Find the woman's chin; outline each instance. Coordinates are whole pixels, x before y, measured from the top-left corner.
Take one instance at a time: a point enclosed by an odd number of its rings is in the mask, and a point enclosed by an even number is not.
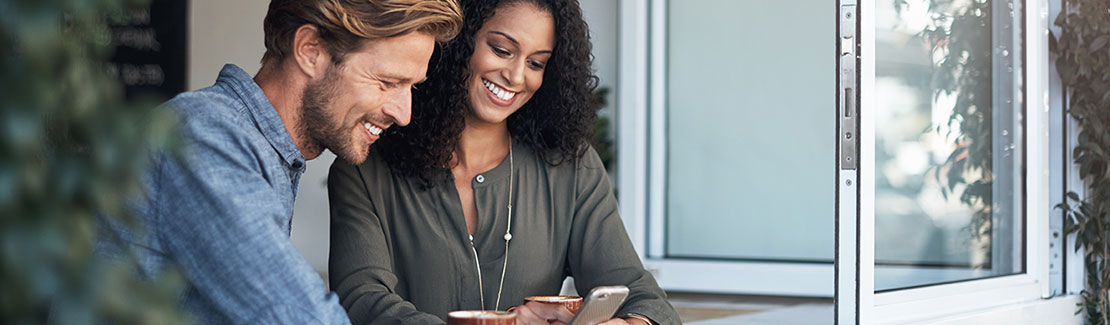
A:
[[[471,117],[472,122],[482,124],[499,124],[504,123],[507,119],[515,110],[508,108],[491,109],[489,108],[482,108],[476,110]]]

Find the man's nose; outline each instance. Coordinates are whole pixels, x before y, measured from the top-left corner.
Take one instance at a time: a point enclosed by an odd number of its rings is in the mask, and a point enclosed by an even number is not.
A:
[[[401,126],[405,126],[410,122],[411,114],[411,101],[412,95],[411,88],[405,87],[403,90],[394,92],[389,100],[383,108],[383,114],[392,119],[394,123]]]

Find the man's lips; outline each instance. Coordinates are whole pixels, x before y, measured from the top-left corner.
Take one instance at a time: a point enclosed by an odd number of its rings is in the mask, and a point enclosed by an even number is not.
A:
[[[370,142],[374,142],[379,139],[381,134],[385,128],[377,126],[369,122],[364,122],[361,126],[361,128],[367,137]]]

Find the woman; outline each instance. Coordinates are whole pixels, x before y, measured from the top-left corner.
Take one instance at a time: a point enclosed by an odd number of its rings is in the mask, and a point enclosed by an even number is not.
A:
[[[523,304],[526,296],[558,294],[565,276],[573,276],[581,294],[599,285],[627,285],[632,292],[610,324],[679,323],[678,317],[651,275],[644,270],[623,227],[604,167],[595,151],[586,144],[595,114],[587,101],[597,82],[591,70],[589,35],[576,0],[507,0],[503,1],[463,1],[465,25],[458,38],[444,45],[432,60],[429,79],[414,90],[413,120],[407,128],[389,130],[372,149],[365,163],[353,167],[337,159],[332,167],[328,183],[331,211],[330,282],[355,323],[395,322],[441,324],[450,310],[503,310],[515,304],[519,324],[569,322],[572,315],[563,307],[532,302]]]

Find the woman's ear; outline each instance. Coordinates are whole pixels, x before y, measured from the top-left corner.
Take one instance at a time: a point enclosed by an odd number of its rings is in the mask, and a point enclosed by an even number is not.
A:
[[[323,75],[331,61],[330,55],[324,45],[319,33],[318,27],[311,24],[304,24],[295,31],[292,47],[292,56],[299,69],[311,80]]]

